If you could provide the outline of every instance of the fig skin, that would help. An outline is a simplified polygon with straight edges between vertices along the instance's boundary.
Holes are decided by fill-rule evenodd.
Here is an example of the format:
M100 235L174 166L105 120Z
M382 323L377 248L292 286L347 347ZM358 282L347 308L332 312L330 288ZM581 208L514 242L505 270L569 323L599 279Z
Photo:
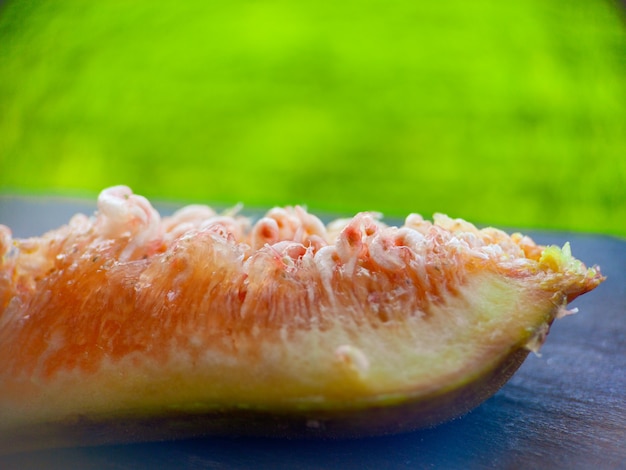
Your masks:
M503 361L457 388L426 396L406 397L391 404L372 404L356 409L310 410L254 410L236 409L178 412L165 410L148 415L136 414L86 417L81 415L53 423L42 423L17 429L0 441L0 455L52 448L173 440L207 436L252 437L264 437L288 439L349 439L398 434L426 428L460 417L473 409L496 393L511 377L529 354L529 350L522 346L512 351Z
M122 186L101 193L98 213L92 218L78 215L66 226L38 238L12 241L8 229L0 229L0 453L39 448L170 439L206 435L347 438L403 432L434 425L464 414L492 395L514 373L529 352L540 347L554 318L566 312L565 304L596 287L603 279L598 268L587 268L572 257L569 247L539 247L526 237L490 229L479 230L467 222L436 214L434 224L411 214L402 228L388 227L367 212L326 226L301 208L274 209L254 224L233 214L219 215L207 207L189 206L163 221L146 200Z

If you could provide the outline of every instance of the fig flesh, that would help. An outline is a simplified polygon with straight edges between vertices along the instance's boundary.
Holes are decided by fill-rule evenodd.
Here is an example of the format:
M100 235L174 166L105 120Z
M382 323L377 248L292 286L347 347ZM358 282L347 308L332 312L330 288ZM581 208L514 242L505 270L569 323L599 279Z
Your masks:
M436 214L432 223L412 213L401 227L388 227L374 214L364 213L326 225L300 207L273 209L254 223L235 214L217 214L206 206L190 206L162 219L146 199L121 186L102 191L94 217L77 215L65 226L36 238L12 240L9 229L0 225L0 451L179 438L203 435L247 435L289 437L354 437L402 432L433 425L461 415L490 397L510 378L529 352L542 344L554 319L566 313L566 305L604 280L598 267L588 268L571 256L569 245L544 247L523 236L489 228L479 230L468 222Z

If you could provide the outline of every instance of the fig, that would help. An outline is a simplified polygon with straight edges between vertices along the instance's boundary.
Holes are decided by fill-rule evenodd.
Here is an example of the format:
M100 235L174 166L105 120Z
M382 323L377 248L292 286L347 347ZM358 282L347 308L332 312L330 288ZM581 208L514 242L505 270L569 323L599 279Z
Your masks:
M326 224L300 206L273 209L254 221L235 212L218 213L203 205L185 207L163 218L148 201L124 186L105 189L98 198L98 210L93 216L75 215L68 224L38 237L14 240L8 227L0 226L0 451L9 452L39 448L183 438L206 435L344 438L404 432L437 424L466 413L495 393L512 375L530 351L536 351L543 342L554 319L568 313L567 304L604 281L599 267L588 268L572 256L569 245L541 247L527 237L490 228L479 229L463 220L435 214L432 222L412 213L401 226L387 226L378 214L365 212Z

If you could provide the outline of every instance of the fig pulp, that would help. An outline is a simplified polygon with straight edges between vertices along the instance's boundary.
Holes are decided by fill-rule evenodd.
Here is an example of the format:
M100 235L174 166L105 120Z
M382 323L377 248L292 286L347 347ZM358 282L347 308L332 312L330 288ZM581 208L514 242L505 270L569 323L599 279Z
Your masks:
M75 215L67 225L39 237L13 240L9 229L0 225L0 449L5 452L43 447L85 445L221 434L232 435L351 437L402 432L442 422L465 413L493 394L513 374L529 352L540 347L553 320L566 312L566 305L604 280L597 267L587 268L572 256L569 247L540 247L527 237L490 228L480 229L465 221L436 214L432 223L412 213L401 227L386 226L376 214L364 213L326 225L300 207L274 208L255 222L234 213L218 214L206 206L188 206L163 219L146 199L121 186L102 191L95 216Z

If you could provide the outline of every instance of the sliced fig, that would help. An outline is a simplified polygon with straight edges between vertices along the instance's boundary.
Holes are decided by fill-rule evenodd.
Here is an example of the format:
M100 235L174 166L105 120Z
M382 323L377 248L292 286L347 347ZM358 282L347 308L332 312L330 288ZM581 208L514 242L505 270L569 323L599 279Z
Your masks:
M128 187L114 187L101 192L95 217L76 215L67 225L36 238L12 240L9 228L0 226L0 444L3 452L45 447L83 445L213 435L235 435L349 437L401 432L437 424L465 413L492 395L509 379L529 352L540 347L553 320L566 312L566 304L603 281L598 267L588 268L571 256L569 245L544 247L519 234L508 235L494 228L479 229L465 221L438 214L431 223L412 213L401 227L386 226L375 214L364 213L326 225L300 207L273 209L254 223L235 214L218 214L205 206L190 206L162 219L145 198L133 194Z

